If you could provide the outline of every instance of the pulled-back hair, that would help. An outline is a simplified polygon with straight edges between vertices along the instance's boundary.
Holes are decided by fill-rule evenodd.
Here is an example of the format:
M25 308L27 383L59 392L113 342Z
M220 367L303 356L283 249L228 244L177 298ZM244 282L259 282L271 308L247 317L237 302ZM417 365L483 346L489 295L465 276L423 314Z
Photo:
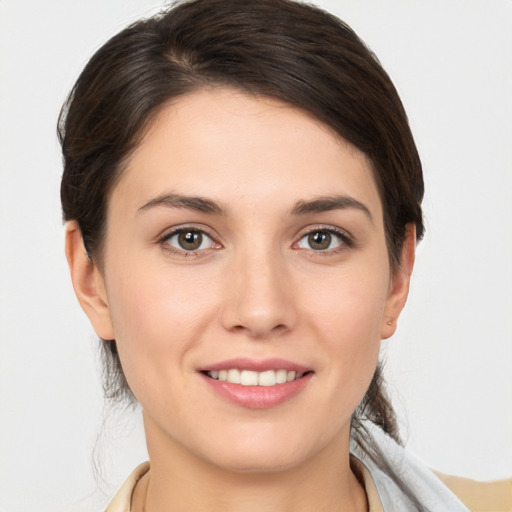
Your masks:
M383 207L386 238L391 270L396 272L407 223L415 224L418 241L424 232L421 207L423 184L421 164L404 109L393 84L375 56L346 24L319 8L289 0L193 0L179 2L163 13L134 23L108 41L91 59L78 79L61 111L58 128L64 159L61 195L64 219L77 221L89 257L101 268L108 197L123 171L123 164L136 147L154 117L171 101L202 88L220 86L235 88L249 94L277 99L311 114L369 157ZM381 373L378 367L369 388L352 419L352 431L362 432L362 420L370 419L398 441L396 418L383 388ZM106 396L110 398L133 397L125 380L114 340L103 340Z

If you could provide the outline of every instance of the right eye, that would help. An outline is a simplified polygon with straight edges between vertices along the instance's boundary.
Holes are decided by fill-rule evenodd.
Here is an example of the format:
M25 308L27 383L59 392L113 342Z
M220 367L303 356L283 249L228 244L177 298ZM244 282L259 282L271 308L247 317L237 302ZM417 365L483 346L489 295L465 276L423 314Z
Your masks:
M324 251L333 250L343 245L344 242L340 234L325 230L316 230L305 235L299 240L298 247L310 249L316 251Z
M200 230L189 228L181 228L167 235L162 242L176 250L181 251L195 253L193 252L201 251L212 248L216 245L209 235Z

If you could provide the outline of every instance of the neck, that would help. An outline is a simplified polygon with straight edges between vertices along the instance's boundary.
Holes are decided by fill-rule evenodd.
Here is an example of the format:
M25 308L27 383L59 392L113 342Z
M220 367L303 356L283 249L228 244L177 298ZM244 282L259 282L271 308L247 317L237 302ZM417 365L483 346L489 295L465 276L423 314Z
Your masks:
M341 436L313 457L290 468L268 471L238 471L220 467L194 455L188 450L167 437L145 418L146 434L151 464L151 471L136 494L145 501L145 512L167 512L171 511L196 512L207 510L211 512L254 512L264 510L270 512L332 512L342 510L348 512L368 511L365 492L350 469L349 435Z

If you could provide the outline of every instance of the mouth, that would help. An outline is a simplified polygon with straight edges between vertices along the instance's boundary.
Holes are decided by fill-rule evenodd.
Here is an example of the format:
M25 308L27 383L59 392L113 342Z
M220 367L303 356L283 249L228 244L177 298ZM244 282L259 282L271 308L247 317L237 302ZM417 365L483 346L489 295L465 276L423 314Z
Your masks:
M219 370L202 370L200 374L210 389L224 399L238 406L253 409L269 409L285 402L302 392L308 385L314 372L306 370L302 371L291 370L283 368L258 371L239 368L227 368Z
M307 375L313 373L310 371L300 372L292 370L282 369L273 370L272 369L259 372L254 370L231 368L232 369L212 370L207 370L200 372L211 379L232 384L238 384L244 386L253 386L270 387L295 381L302 378Z
M223 399L237 406L252 409L269 409L290 400L308 387L314 373L312 369L288 360L279 358L273 358L262 360L242 357L223 361L199 369L198 371L208 388Z

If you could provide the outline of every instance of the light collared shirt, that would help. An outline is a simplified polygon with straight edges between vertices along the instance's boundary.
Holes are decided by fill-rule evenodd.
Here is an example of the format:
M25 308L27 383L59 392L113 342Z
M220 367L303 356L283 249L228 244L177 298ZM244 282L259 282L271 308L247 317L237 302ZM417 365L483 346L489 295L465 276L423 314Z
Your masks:
M411 493L424 512L512 512L512 479L492 482L477 482L472 480L435 473L372 423L365 425L379 449L378 457L372 458L353 441L351 445L351 453L355 466L364 486L370 512L411 512L419 509L411 497ZM149 471L150 467L149 461L137 466L128 478L106 510L106 512L130 512L132 495L139 479ZM385 468L392 469L392 476Z

